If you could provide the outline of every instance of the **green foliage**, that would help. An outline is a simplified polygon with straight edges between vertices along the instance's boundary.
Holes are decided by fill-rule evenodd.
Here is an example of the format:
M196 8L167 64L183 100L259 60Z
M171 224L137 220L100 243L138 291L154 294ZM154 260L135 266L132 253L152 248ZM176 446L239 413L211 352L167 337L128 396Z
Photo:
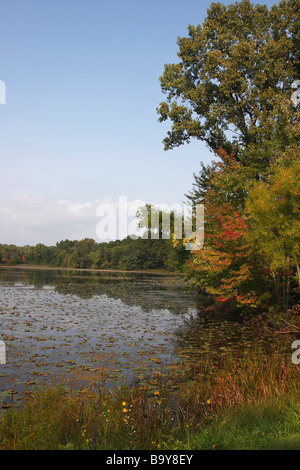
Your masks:
M191 277L195 285L203 291L222 301L234 301L245 310L246 305L265 310L277 305L277 308L285 310L295 303L299 301L300 272L299 263L300 229L299 210L300 166L299 149L291 146L274 159L267 169L268 173L262 181L249 178L249 173L242 164L224 152L219 152L222 161L212 166L209 175L205 197L205 245L203 249L193 254L193 259L189 264L191 271ZM197 187L191 196L197 201ZM199 185L204 181L198 180Z
M171 120L172 127L164 141L165 149L171 149L195 138L204 141L212 151L222 148L229 154L236 148L235 158L259 172L264 171L266 165L274 152L299 141L299 133L295 134L293 127L295 112L291 99L291 85L299 75L299 3L295 0L283 1L269 9L265 6L251 4L249 0L243 0L227 6L220 3L212 3L202 25L188 27L188 37L178 39L180 63L165 65L165 70L160 79L162 91L167 94L167 100L161 103L158 111L161 121Z
M251 220L251 227L250 236L255 244L257 251L262 254L272 270L276 271L284 269L289 269L291 265L295 266L299 264L300 220L300 159L296 159L288 168L277 166L271 168L273 174L270 177L269 183L263 182L257 182L250 191L247 201L246 209Z
M194 253L190 264L190 277L197 289L222 301L233 301L244 310L246 306L267 310L276 304L279 309L286 309L299 300L300 275L299 260L299 170L300 116L299 105L292 100L292 83L300 77L299 46L299 1L285 0L269 9L263 5L252 5L249 0L244 0L228 5L213 2L202 25L188 27L188 37L178 38L179 63L167 64L160 79L162 91L168 96L158 109L160 122L170 120L172 127L164 141L166 151L196 138L203 141L220 158L208 165L203 164L198 175L194 174L193 187L186 197L194 205L205 202L205 242L203 250Z
M145 269L152 270L163 270L174 271L183 269L189 253L183 246L173 247L171 240L167 239L144 239L140 238L134 239L128 237L122 241L118 240L107 243L97 243L91 239L86 239L78 241L74 240L73 241L65 240L59 242L54 246L50 247L40 244L33 246L17 247L14 245L0 245L0 265L26 264L56 266L86 269L110 269L141 270Z
M300 162L298 149L295 153L294 158L287 167L275 163L270 168L270 177L268 182L257 182L250 191L247 201L246 208L249 215L250 230L247 237L260 257L267 276L273 282L278 304L285 308L289 306L291 286L296 288L296 279L300 288L300 271L299 267L300 261Z

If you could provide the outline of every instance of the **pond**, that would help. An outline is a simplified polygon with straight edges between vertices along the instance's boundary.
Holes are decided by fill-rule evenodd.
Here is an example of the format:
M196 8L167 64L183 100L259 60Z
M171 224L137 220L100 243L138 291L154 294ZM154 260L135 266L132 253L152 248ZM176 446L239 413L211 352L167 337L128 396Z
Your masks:
M81 391L88 390L91 384L100 384L110 388L123 383L140 384L151 383L156 385L158 379L185 362L194 362L201 353L225 355L230 350L239 350L257 340L257 333L249 326L244 326L238 319L209 317L205 318L200 314L197 297L185 289L183 276L133 273L79 271L75 270L0 268L0 338L6 345L6 364L0 364L0 402L10 403L18 400L38 386L53 383ZM260 340L271 347L272 339L264 337Z

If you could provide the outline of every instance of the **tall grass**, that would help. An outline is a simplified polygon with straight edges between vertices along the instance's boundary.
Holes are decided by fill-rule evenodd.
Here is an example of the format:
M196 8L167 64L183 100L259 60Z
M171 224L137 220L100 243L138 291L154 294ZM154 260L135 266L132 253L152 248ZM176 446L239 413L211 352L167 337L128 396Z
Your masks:
M212 423L217 423L223 413L251 405L258 408L271 400L273 403L289 394L299 394L299 379L300 367L292 363L290 358L276 351L271 355L264 355L262 351L248 350L241 358L230 355L217 359L205 358L194 364L192 377L186 379L175 389L168 383L161 382L159 389L148 387L138 388L120 387L111 392L101 388L93 393L81 394L66 391L61 388L52 388L40 391L28 398L21 409L3 410L0 419L0 449L7 449L163 449L194 448L196 436Z
M194 380L186 386L182 386L182 395L186 409L190 411L191 418L206 415L206 410L203 405L207 399L213 412L227 409L230 407L247 403L263 404L266 400L279 398L289 391L297 390L300 382L300 367L293 364L290 357L275 351L270 354L264 354L263 350L246 350L241 358L230 354L217 360L205 359L195 366Z

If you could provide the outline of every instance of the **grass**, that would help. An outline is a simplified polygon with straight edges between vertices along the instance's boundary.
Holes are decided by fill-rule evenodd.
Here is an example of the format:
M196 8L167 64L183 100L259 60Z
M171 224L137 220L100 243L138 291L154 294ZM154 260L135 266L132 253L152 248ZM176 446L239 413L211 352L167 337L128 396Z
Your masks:
M144 449L162 450L195 449L300 449L299 406L300 401L299 378L300 368L292 363L290 358L278 353L266 357L261 351L248 350L242 357L227 356L219 360L205 359L192 366L193 374L188 380L185 376L175 393L171 383L162 383L154 388L149 387L135 388L121 387L109 393L103 389L83 394L77 394L58 387L41 390L32 397L28 397L21 409L3 410L0 419L0 449L26 450L61 449L97 449L101 450Z
M189 444L189 448L200 449L205 450L209 449L226 450L300 450L300 403L299 396L292 395L276 400L272 400L260 405L245 405L229 411L221 416L212 424L194 435Z

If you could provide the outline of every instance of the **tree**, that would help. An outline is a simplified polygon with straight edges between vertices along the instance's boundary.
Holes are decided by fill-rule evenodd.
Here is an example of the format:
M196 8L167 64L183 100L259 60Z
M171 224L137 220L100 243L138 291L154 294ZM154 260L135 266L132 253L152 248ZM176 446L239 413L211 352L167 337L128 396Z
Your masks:
M242 307L247 306L256 307L261 301L258 294L254 288L256 283L253 266L249 261L253 256L250 244L246 241L246 236L248 232L248 224L247 217L237 211L230 203L224 204L215 204L213 200L206 203L206 213L207 227L205 235L205 244L203 249L198 251L193 252L193 259L188 263L191 271L191 278L194 284L200 291L210 295L223 302L230 301L234 301L237 306Z
M201 204L206 204L206 202L214 200L214 204L231 204L237 210L243 210L250 187L253 183L253 178L248 168L244 167L241 163L236 161L234 150L229 156L222 148L215 152L219 158L218 162L212 161L211 165L205 166L202 162L202 167L198 175L194 174L194 181L192 189L189 193L185 195L192 205Z
M299 148L289 147L269 166L266 181L251 182L243 179L244 167L225 152L220 152L221 160L210 174L205 197L205 244L203 249L194 253L189 265L191 272L190 277L197 288L221 301L234 301L238 307L245 307L268 309L275 304L285 310L293 303L298 301L300 288L300 194L299 190L300 176L300 158ZM247 192L241 193L240 188L248 188Z
M171 235L174 234L175 226L176 225L177 231L181 231L181 236L185 235L183 231L184 222L184 218L182 213L177 210L164 210L159 206L153 205L148 203L139 208L136 215L138 219L138 227L145 230L141 238L156 239L170 239Z
M267 277L274 286L277 304L284 308L288 308L289 304L292 279L297 277L298 290L300 290L300 165L299 150L294 150L294 158L291 162L291 154L288 159L288 166L284 165L282 161L272 166L268 182L257 182L253 187L247 200L246 207L250 228L248 237L259 256Z
M297 172L288 168L294 160L299 160L300 126L300 102L294 99L292 84L300 77L299 46L300 6L297 0L284 0L269 9L265 6L251 4L249 0L243 0L227 6L217 3L211 4L203 25L189 26L188 37L178 39L179 63L167 64L160 79L162 90L167 96L158 109L160 122L171 120L171 129L164 140L165 151L188 142L193 138L201 140L219 157L218 161L202 166L198 175L194 174L193 189L185 196L194 205L205 202L205 247L194 254L189 264L192 279L197 288L222 301L234 300L237 305L268 308L274 301L274 291L270 285L270 271L274 277L278 303L287 308L291 280L290 268L299 269L299 243L296 238L300 227L290 219L297 214ZM294 189L288 189L292 181Z
M291 86L294 80L300 77L299 52L299 24L300 10L298 0L287 0L272 6L270 10L264 5L252 5L249 0L243 0L227 6L217 3L212 3L202 26L188 26L188 37L178 38L179 56L180 61L175 64L167 64L160 79L162 91L167 95L166 101L162 102L157 110L160 116L159 121L171 120L172 126L164 141L166 151L195 138L204 141L213 152L221 148L231 155L234 149L235 160L254 169L257 179L265 169L274 153L279 152L287 146L299 142L299 125L295 133L295 107L291 99L292 91Z
M89 268L91 264L91 260L90 255L96 243L95 240L88 238L84 238L86 239L81 240L77 243L76 250L73 257L73 262L76 267L83 268Z

